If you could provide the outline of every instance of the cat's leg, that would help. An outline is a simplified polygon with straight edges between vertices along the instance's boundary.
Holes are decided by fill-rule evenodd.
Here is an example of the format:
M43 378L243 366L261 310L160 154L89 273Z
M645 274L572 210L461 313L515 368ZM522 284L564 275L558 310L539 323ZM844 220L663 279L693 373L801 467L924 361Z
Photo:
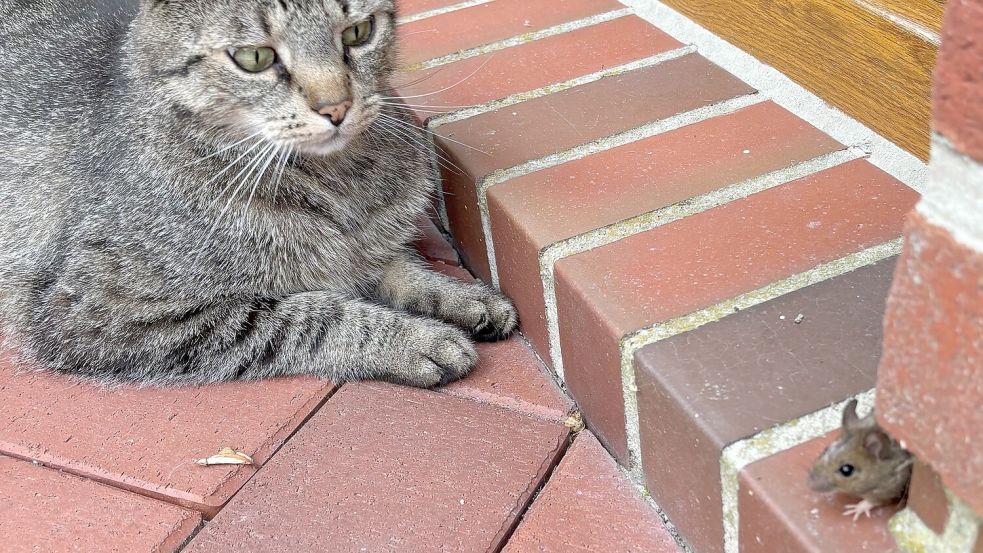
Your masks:
M428 269L421 260L408 255L396 260L389 265L377 289L379 299L391 306L412 312L437 318L455 324L469 331L474 338L481 340L494 340L502 338L514 331L517 325L517 313L510 300L494 289L480 282L466 283Z
M378 379L423 387L438 386L464 376L477 363L477 353L467 335L458 328L433 319L418 317L359 299L344 299L325 292L306 292L279 298L265 298L205 308L198 307L179 316L180 327L174 327L175 316L151 331L158 332L158 342L169 343L158 358L173 360L159 365L158 374L139 375L138 380L153 382L197 384L225 380L256 379L295 374L308 374L340 382L368 379Z

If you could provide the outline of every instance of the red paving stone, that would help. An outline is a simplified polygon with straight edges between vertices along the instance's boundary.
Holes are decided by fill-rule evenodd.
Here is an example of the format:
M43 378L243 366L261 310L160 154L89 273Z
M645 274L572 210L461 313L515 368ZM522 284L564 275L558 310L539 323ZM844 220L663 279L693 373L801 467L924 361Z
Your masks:
M897 510L897 506L874 509L870 518L862 517L855 522L842 514L846 506L859 500L836 494L821 495L811 491L806 484L809 469L825 447L836 436L835 432L823 438L814 440L749 465L740 473L739 510L739 524L740 552L745 553L803 553L860 552L883 553L900 552L887 527L888 520Z
M572 401L560 390L546 368L537 358L521 337L515 336L505 341L478 344L479 364L466 378L448 385L441 390L445 393L486 403L490 403L550 420L564 420L573 405Z
M397 29L400 42L399 62L402 67L409 67L420 62L517 36L526 34L609 11L624 9L623 5L614 0L498 0L491 2L404 24Z
M510 167L683 112L754 92L750 87L698 55L688 55L681 58L613 76L439 127L439 136L466 143L467 147L440 137L436 138L437 143L463 171L445 173L445 199L452 232L464 260L478 277L487 280L490 274L477 204L476 183L494 171Z
M444 107L480 104L596 72L680 47L680 43L637 16L624 16L616 19L431 69L400 75L396 82L414 83L397 88L399 94L410 98L406 103L428 106L416 112L422 121L434 115L427 110L449 110ZM615 35L619 40L610 40Z
M227 551L490 551L501 545L536 489L566 447L567 431L562 425L540 421L505 410L435 392L376 383L346 384L243 489L218 516L193 539L186 552Z
M608 553L629 552L664 553L681 551L658 515L643 499L614 461L589 431L580 433L504 549L504 553L547 552L565 553L570 551Z
M193 464L191 459L210 456L226 445L251 455L261 465L333 390L331 383L305 378L219 384L200 388L138 389L127 387L106 389L51 373L15 371L11 364L9 351L0 356L0 439L0 453L28 459L201 511L211 517L257 470L251 466L202 468Z
M885 320L885 351L878 375L877 417L883 426L923 461L931 464L947 486L978 513L983 513L983 457L978 439L983 423L983 342L980 331L983 326L983 255L957 242L948 231L930 223L918 214L913 214L906 229L907 242L901 257Z
M16 459L0 456L0 534L3 540L0 550L6 553L35 552L54 553L74 551L79 552L111 551L128 553L176 551L200 524L201 518L198 513Z
M550 420L564 420L572 406L572 401L558 387L549 371L520 336L516 335L506 340L493 343L478 343L479 364L467 377L441 388L441 392L486 403L490 403ZM441 272L468 282L475 280L465 269L434 262L431 267Z
M899 237L904 216L917 199L916 193L864 160L857 160L811 176L563 260L556 264L558 318L566 384L600 437L619 459L626 460L627 451L620 372L619 341L627 334L658 322L673 319L862 249Z
M516 302L525 333L543 357L549 352L539 254L547 245L602 227L732 184L795 164L843 148L840 144L774 103L766 102L739 111L511 180L491 187L488 194L489 213L499 267L500 287Z

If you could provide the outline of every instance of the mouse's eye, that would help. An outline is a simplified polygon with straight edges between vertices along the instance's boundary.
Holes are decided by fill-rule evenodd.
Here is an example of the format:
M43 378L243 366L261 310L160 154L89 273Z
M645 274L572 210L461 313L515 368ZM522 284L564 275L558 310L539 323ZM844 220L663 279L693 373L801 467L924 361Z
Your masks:
M838 468L839 473L845 477L850 477L854 473L855 469L853 465L849 464L843 464Z

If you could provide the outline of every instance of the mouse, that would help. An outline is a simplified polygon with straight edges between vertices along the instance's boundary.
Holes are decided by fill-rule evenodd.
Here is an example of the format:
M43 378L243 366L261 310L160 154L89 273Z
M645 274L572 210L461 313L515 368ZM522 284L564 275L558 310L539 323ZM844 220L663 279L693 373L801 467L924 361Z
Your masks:
M857 402L854 398L843 409L841 434L828 446L814 463L809 473L808 484L812 490L821 493L839 493L861 499L858 503L848 505L843 514L856 520L862 515L870 516L870 512L875 508L901 499L906 493L911 476L913 456L879 426L872 411L861 419L856 412Z

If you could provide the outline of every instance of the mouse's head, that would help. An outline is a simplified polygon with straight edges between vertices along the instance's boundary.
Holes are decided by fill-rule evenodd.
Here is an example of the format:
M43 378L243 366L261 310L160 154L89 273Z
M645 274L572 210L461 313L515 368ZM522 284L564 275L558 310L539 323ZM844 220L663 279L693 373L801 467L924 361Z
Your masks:
M891 439L877 424L872 412L862 419L856 413L857 400L853 400L844 407L841 435L829 445L813 465L809 475L809 485L812 490L823 493L836 491L850 495L859 497L875 488L883 479L886 474L894 469L891 460Z

